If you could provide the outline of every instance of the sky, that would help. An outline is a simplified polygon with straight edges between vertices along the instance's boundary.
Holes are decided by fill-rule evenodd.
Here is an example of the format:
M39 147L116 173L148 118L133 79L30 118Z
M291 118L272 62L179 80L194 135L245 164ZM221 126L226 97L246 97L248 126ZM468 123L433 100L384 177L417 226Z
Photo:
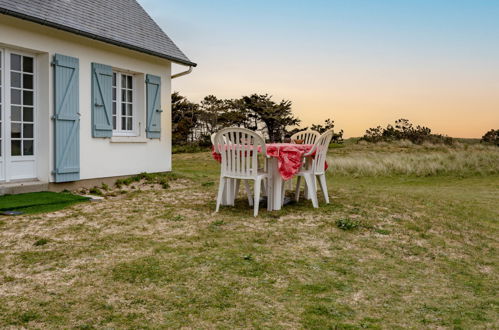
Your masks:
M456 137L477 138L492 128L499 129L499 0L273 0L138 0L142 5L189 58L198 64L192 74L173 80L172 88L196 103L209 94L222 98L236 98L254 93L272 95L276 101L285 99L293 101L293 113L302 120L302 126L323 122L327 118L334 119L337 129L344 129L346 137L361 136L369 127L384 126L400 118L406 118L417 124L428 126L433 132ZM181 66L174 66L174 72L186 70Z

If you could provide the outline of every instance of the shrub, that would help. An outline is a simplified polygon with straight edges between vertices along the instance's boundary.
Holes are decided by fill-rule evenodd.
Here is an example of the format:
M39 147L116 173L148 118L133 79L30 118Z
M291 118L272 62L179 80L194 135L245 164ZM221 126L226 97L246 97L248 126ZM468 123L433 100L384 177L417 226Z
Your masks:
M484 134L482 138L481 139L481 143L493 144L494 145L499 146L499 129L496 130L492 129L491 130Z
M437 144L445 144L450 145L454 142L452 138L438 134L432 134L430 128L418 125L415 128L409 120L405 119L400 119L395 122L395 126L389 125L385 128L378 126L374 128L369 128L364 135L359 141L363 141L375 143L382 142L388 142L406 140L416 144L430 143Z

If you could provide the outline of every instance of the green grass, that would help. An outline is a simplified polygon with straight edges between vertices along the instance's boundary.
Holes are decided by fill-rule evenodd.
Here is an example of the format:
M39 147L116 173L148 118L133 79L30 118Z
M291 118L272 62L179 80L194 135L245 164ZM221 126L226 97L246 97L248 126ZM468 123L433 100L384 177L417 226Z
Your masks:
M38 192L36 193L28 193L24 194L0 196L0 212L11 211L17 211L22 212L25 214L32 214L57 211L73 204L85 201L88 201L88 198L68 193L42 192Z
M499 328L498 273L499 221L499 175L471 171L464 175L451 174L424 176L409 174L372 175L329 173L328 182L332 203L327 205L321 200L320 209L312 210L310 201L302 200L277 212L267 212L264 208L255 219L242 193L234 207L223 207L218 215L214 213L218 165L205 153L174 155L174 170L178 179L170 182L171 188L130 193L108 198L102 203L77 205L57 214L19 216L0 224L0 327L35 328L299 328L313 329L412 328ZM425 153L395 146L347 146L331 150L331 157L346 157L372 148L381 153Z

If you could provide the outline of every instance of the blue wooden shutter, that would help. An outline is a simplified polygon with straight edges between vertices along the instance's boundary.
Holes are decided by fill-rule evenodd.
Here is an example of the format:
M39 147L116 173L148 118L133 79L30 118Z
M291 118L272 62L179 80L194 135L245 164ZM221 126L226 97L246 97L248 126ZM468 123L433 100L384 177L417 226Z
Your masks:
M146 132L147 138L154 139L159 139L161 135L161 79L160 77L148 74L146 77L147 113L147 119Z
M112 123L112 90L113 72L111 67L103 64L92 63L92 101L91 105L92 109L92 136L98 138L108 138L112 137L112 132L113 128Z
M54 121L55 165L54 173L55 182L64 182L80 180L80 141L79 137L80 133L79 92L79 60L76 58L55 54L53 59L54 75L54 116L52 117Z

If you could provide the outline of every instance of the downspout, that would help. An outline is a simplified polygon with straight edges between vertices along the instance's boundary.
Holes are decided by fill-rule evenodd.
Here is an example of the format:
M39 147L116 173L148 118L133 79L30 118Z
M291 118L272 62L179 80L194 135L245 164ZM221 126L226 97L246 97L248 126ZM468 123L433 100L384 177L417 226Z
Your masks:
M191 65L188 70L183 72L178 73L171 76L171 79L173 79L186 75L190 74L193 70L193 68Z

